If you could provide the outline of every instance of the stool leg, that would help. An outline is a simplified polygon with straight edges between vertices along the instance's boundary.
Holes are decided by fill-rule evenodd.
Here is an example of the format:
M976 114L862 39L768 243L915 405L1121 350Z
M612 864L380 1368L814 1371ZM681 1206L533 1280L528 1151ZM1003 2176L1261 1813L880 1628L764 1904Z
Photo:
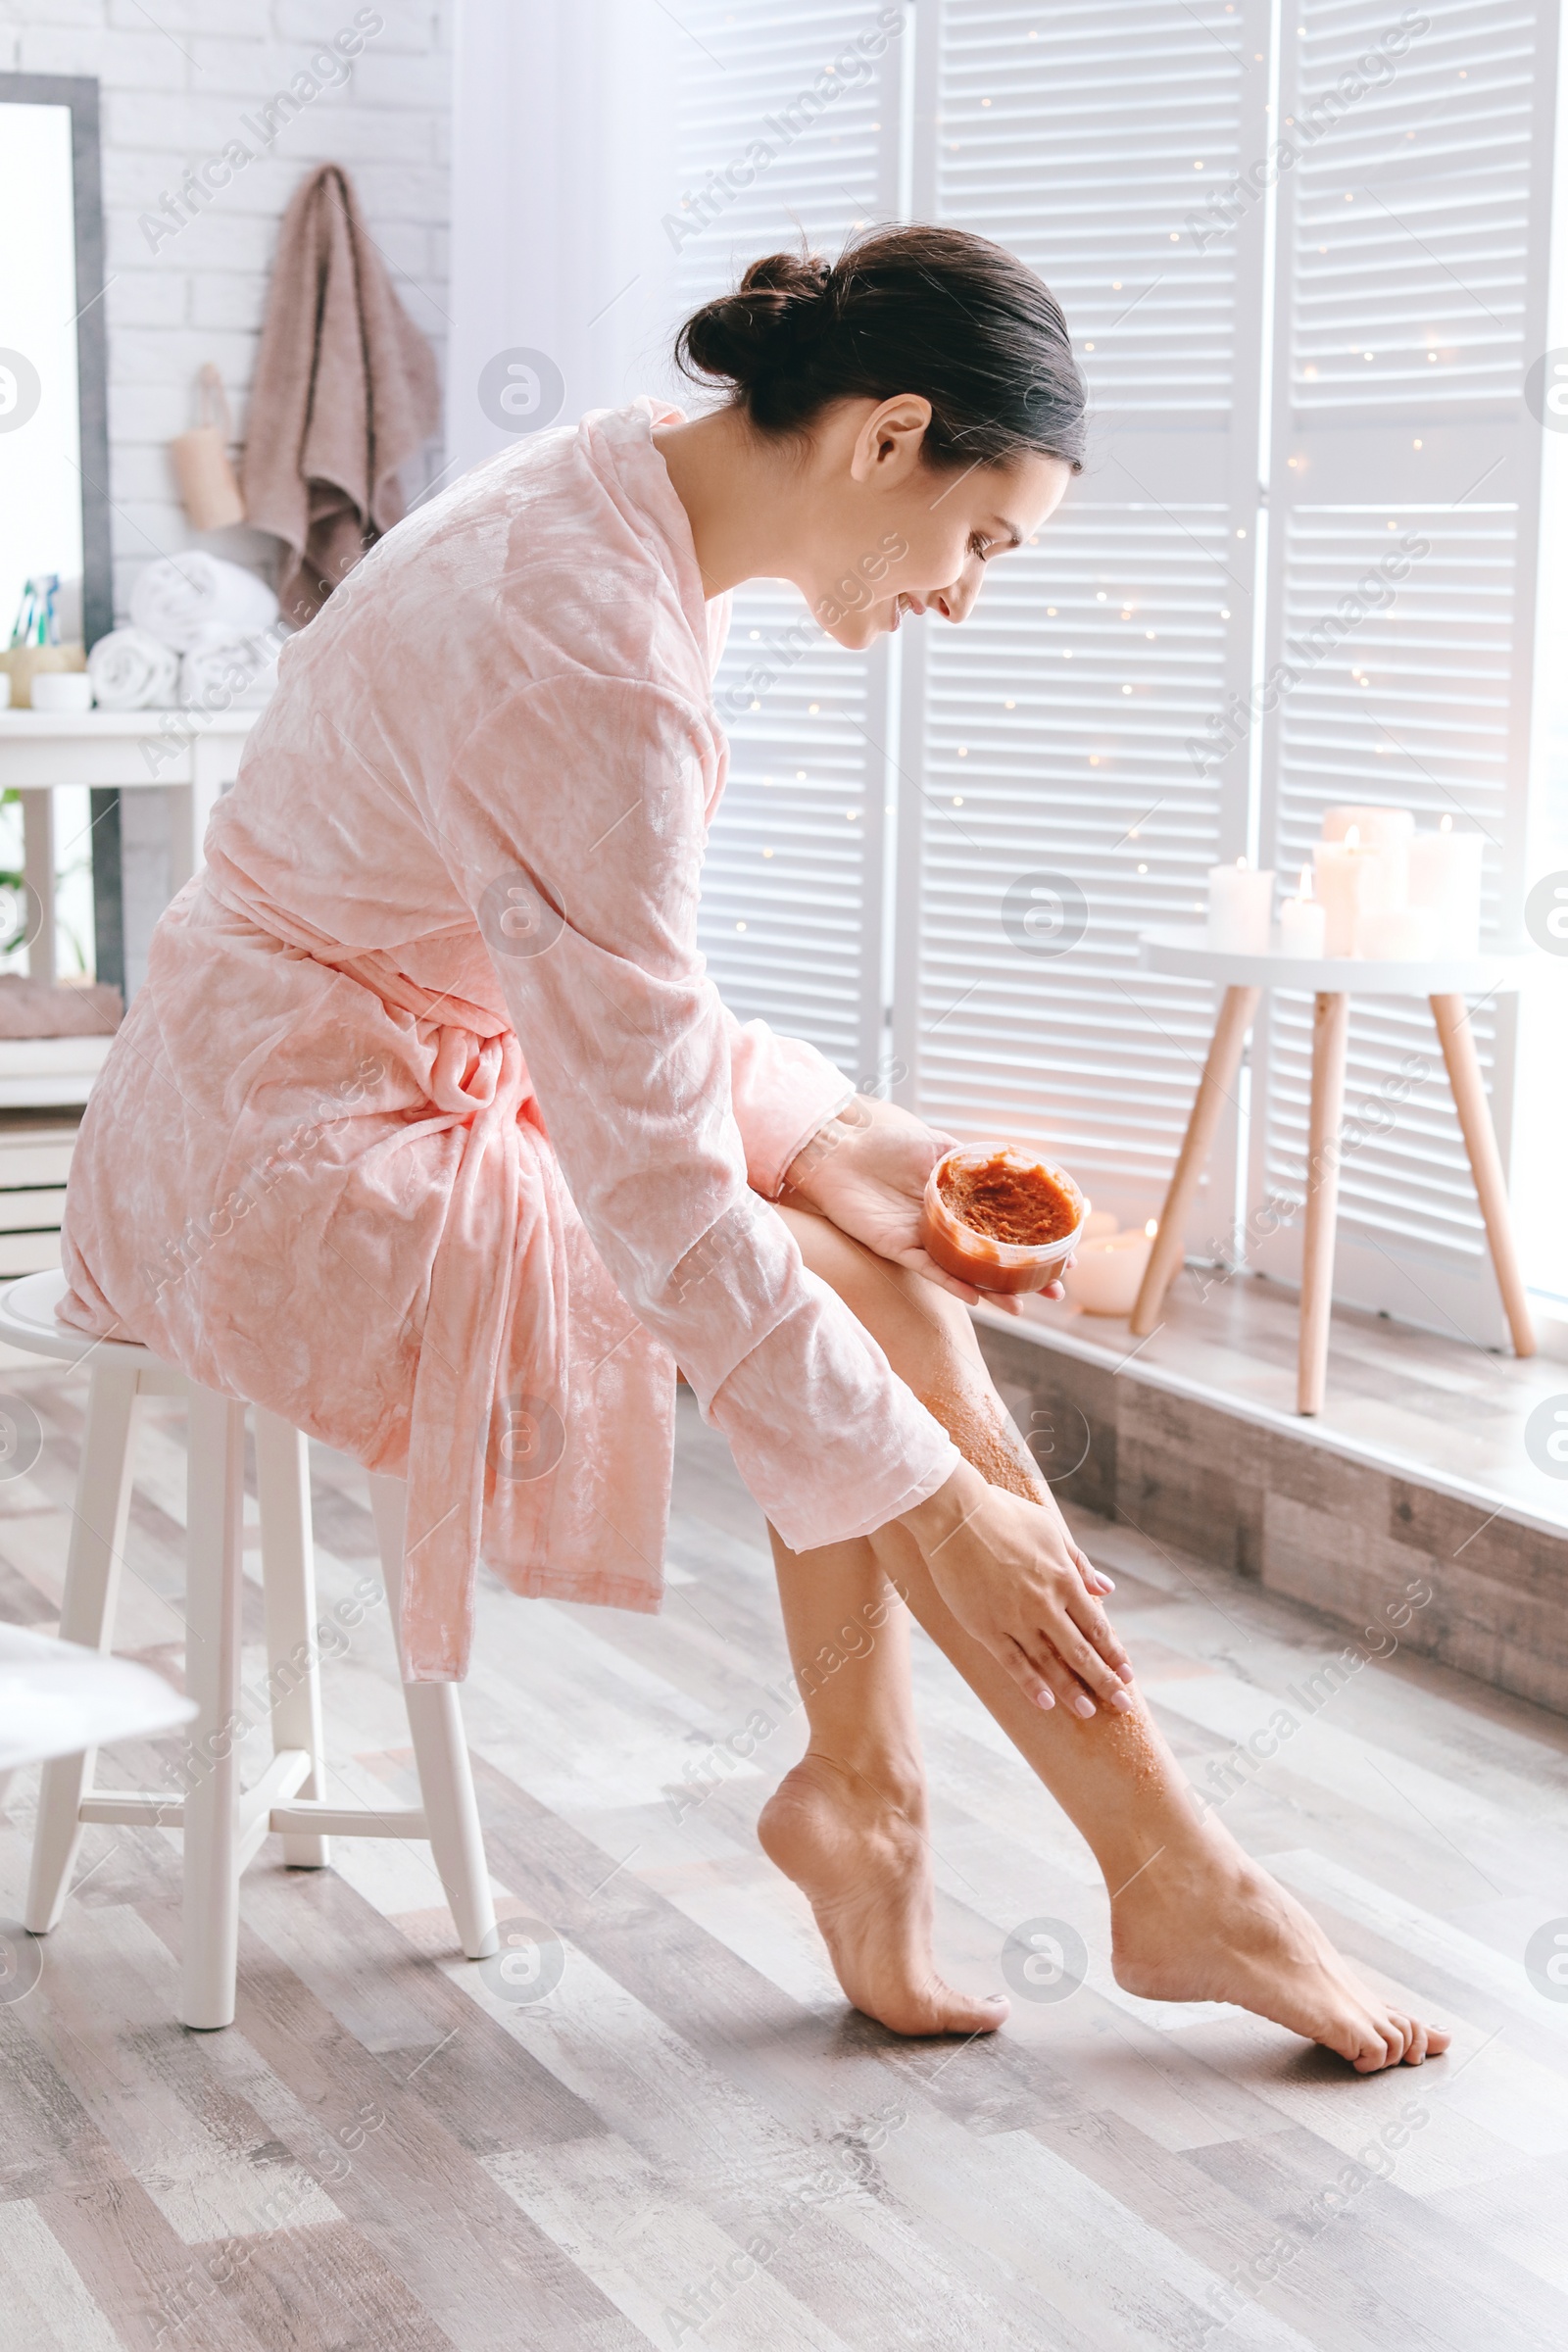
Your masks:
M234 2018L237 1963L241 1603L244 1406L192 1384L189 1393L186 1623L186 1690L199 1708L192 1727L184 1814L182 2023L200 2031L226 2027Z
M1472 1171L1493 1261L1516 1354L1524 1358L1536 1353L1536 1342L1526 1289L1513 1238L1507 1192L1467 1004L1460 995L1433 995L1431 1004Z
M100 1358L92 1365L85 1427L70 1541L60 1631L61 1638L102 1651L111 1647L115 1606L131 1492L137 1395L137 1370ZM42 1772L24 1924L35 1936L50 1933L61 1917L81 1834L78 1807L91 1788L95 1750L46 1763Z
M1187 1218L1210 1153L1214 1134L1238 1072L1247 1035L1256 1012L1260 992L1256 987L1227 987L1180 1153L1160 1212L1156 1235L1129 1325L1133 1337L1149 1337L1155 1329L1168 1285L1183 1260Z
M254 1414L269 1668L272 1750L299 1749L313 1757L313 1771L298 1792L302 1798L323 1800L326 1794L307 1443L303 1433L272 1413L257 1407ZM321 1868L329 1862L329 1840L321 1836L289 1834L282 1840L284 1861L289 1867Z
M1307 1190L1299 1313L1298 1409L1302 1416L1320 1413L1325 1397L1341 1156L1340 1150L1348 1039L1349 998L1344 992L1320 993L1315 998L1309 1122Z
M487 1958L499 1949L498 1930L456 1685L404 1682L404 1692L433 1856L465 1953L471 1959ZM369 1479L372 1508L395 1638L400 1620L407 1494L406 1481L372 1472Z

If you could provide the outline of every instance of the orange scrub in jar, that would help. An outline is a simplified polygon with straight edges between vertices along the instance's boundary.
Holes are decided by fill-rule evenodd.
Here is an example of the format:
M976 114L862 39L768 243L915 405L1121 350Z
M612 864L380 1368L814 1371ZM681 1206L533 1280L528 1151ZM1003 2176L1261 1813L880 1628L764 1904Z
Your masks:
M926 1184L919 1240L941 1269L984 1292L1015 1294L1038 1290L1052 1279L1077 1243L1086 1212L1083 1198L1070 1176L1047 1160L1006 1144L987 1144L956 1149L938 1162Z

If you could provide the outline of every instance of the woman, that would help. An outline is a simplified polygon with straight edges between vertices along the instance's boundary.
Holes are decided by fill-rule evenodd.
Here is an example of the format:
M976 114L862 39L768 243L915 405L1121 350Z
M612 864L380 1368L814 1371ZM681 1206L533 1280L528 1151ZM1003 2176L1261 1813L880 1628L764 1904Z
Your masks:
M812 1740L762 1816L765 1849L808 1893L849 1998L903 2034L994 2028L1003 2010L947 1988L933 1971L922 1777L908 1698L907 1601L1092 1842L1108 1878L1121 1982L1154 1996L1232 1998L1330 2044L1364 2072L1445 2043L1351 1981L1308 1918L1194 1807L1100 1604L1105 1591L1007 1430L960 1302L916 1245L917 1200L942 1140L899 1110L863 1103L818 1053L727 1015L694 947L700 862L726 763L710 691L733 587L755 575L792 579L840 644L858 647L912 613L963 619L989 562L1041 529L1080 462L1083 398L1058 306L1001 249L954 231L910 228L868 235L834 268L775 257L685 325L681 361L730 398L697 422L645 402L512 448L399 526L282 653L280 687L208 833L206 869L173 902L83 1123L66 1215L67 1321L95 1334L128 1333L213 1388L251 1399L410 1484L404 1654L416 1678L464 1675L479 1556L519 1592L649 1609L659 1604L677 1360L767 1516ZM876 1629L860 1656L825 1681L809 1665L849 1622Z

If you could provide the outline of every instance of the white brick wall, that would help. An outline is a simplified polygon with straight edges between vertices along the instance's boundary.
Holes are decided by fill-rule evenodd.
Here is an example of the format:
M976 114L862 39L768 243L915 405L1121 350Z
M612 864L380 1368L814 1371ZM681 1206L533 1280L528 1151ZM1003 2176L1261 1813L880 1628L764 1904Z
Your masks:
M261 145L243 125L356 19L358 0L9 0L0 21L0 69L97 76L101 86L116 612L123 617L130 582L144 562L197 543L270 576L276 542L244 526L197 538L177 503L167 443L192 420L194 375L209 359L221 368L240 438L280 216L303 173L324 161L343 163L358 188L368 223L411 316L443 357L447 324L447 251L452 0L374 0L383 28L369 35L340 87L325 87L193 219L152 250L139 222L191 168L234 138ZM128 982L140 980L148 928L167 892L160 794L128 794L123 801ZM423 478L440 469L442 455L432 447Z

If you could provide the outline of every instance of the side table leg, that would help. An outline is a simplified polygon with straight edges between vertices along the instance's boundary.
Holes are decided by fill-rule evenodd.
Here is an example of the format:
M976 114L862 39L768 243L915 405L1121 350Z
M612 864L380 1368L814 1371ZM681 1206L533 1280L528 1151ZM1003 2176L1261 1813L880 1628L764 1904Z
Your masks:
M1157 1232L1130 1322L1131 1334L1145 1338L1155 1328L1169 1284L1183 1259L1187 1217L1212 1147L1214 1134L1241 1062L1246 1037L1254 1017L1261 992L1255 987L1227 987L1180 1152L1160 1213Z
M1303 1416L1320 1413L1325 1396L1340 1171L1340 1150L1348 1039L1349 997L1342 993L1320 993L1315 998L1309 1123L1309 1145L1304 1241L1299 1311L1298 1410Z
M1536 1353L1536 1339L1515 1246L1505 1183L1468 1009L1462 995L1440 994L1430 1000L1474 1179L1490 1250L1516 1354L1522 1358Z

